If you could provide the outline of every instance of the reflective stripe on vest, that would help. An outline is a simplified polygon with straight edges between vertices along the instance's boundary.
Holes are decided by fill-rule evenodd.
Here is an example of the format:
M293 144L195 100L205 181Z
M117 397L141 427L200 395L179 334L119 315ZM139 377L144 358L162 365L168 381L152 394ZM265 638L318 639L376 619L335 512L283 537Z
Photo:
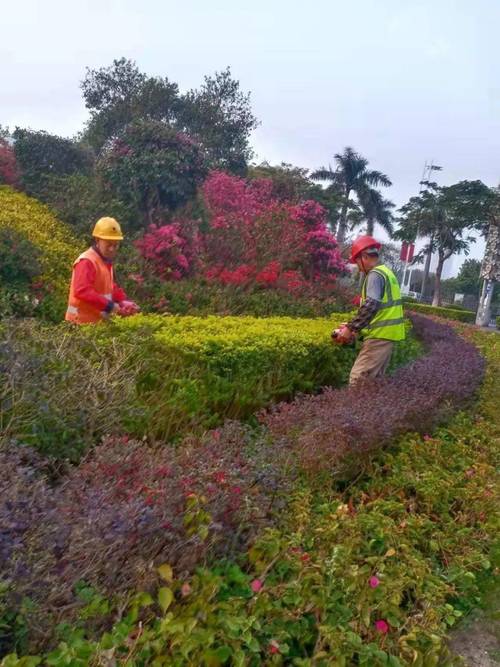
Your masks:
M378 265L373 270L384 278L384 291L381 305L369 325L361 332L364 338L378 338L397 341L405 339L405 327L401 295L399 285L395 275L389 268L384 265ZM366 277L362 288L361 303L366 302L366 291L367 279Z
M96 276L94 284L95 291L108 300L112 300L113 280L113 269L110 270L104 261L94 249L90 248L78 257L73 266L83 259L91 261L96 271ZM77 298L74 292L74 272L73 274L70 289L69 299L65 319L77 324L96 323L102 321L103 317L103 312L87 302Z

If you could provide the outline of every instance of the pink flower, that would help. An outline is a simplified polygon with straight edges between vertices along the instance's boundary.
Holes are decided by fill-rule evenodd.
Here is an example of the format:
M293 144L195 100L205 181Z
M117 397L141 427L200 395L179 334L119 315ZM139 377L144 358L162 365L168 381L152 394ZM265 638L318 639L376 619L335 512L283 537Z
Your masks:
M375 623L375 627L378 633L386 634L389 630L389 626L387 622L385 620L381 619L382 620L377 620Z
M371 588L376 588L379 586L380 582L380 580L375 576L371 576L369 580L369 584Z
M271 640L269 644L269 650L271 654L279 654L280 652L280 648L278 642L275 641L277 640Z
M423 440L426 442L430 441L431 439L432 441L432 437L430 435L426 434L423 436Z
M181 588L181 593L182 597L185 597L189 595L190 594L192 589L191 588L190 584L186 582L186 583L183 584Z
M222 484L226 482L226 473L223 471L218 471L214 473L214 479L218 484Z
M255 593L257 593L262 589L263 585L262 581L258 579L256 579L251 582L251 590Z

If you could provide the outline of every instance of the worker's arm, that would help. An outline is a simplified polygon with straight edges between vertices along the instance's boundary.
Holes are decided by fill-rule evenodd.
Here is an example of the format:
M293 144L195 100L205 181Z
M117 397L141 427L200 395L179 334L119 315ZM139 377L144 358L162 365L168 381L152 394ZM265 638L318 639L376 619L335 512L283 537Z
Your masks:
M368 326L380 308L382 302L385 286L385 279L381 274L372 271L367 275L366 296L366 301L360 307L355 317L345 325L355 334L359 333L362 329Z
M96 269L90 260L86 259L82 259L74 266L74 293L77 298L90 304L99 310L108 313L113 310L114 300L110 300L101 295L95 290L94 285L96 274Z
M113 288L112 297L114 302L120 303L126 300L127 300L126 292L115 283L113 283Z

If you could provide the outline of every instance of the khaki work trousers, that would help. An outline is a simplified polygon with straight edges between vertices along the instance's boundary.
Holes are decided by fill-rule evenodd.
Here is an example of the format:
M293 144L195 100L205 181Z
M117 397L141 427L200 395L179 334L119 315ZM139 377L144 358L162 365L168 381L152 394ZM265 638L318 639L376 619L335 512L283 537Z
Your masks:
M372 338L364 340L359 354L351 370L349 384L351 385L361 379L368 378L374 378L385 373L389 364L394 344L391 340Z

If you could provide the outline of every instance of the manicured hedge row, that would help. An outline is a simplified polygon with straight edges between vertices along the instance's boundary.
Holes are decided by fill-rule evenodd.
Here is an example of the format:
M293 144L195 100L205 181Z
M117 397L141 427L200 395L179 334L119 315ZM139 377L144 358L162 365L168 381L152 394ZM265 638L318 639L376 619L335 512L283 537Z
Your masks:
M423 313L421 314L433 315L453 320L469 323L474 323L476 316L475 312L453 308L435 307L430 305L413 302L406 303L405 309Z
M354 480L331 478L332 465L320 477L296 478L290 490L289 476L268 479L269 471L294 470L287 442L256 435L253 444L234 423L208 435L197 459L181 459L159 474L153 451L141 453L137 443L105 443L97 456L82 464L60 489L37 491L37 463L7 455L1 462L10 477L1 495L8 518L1 521L16 539L8 541L18 551L7 570L12 573L12 601L32 588L44 597L3 621L21 655L45 640L52 613L74 625L60 624L55 632L60 644L46 656L46 665L89 664L110 661L135 665L256 665L275 664L306 665L353 664L375 667L440 664L445 658L444 635L478 595L477 580L492 569L490 553L496 532L495 461L498 434L498 368L500 349L497 337L491 334L484 347L490 363L479 411L456 416L449 426L432 435L408 434L373 460L365 458L365 471ZM428 363L416 362L406 369L415 382L407 389L420 397L427 391L435 392L435 411L440 399L461 404L473 393L482 375L482 360L470 344L456 337L448 327L420 318L417 325L429 346ZM265 528L245 556L188 574L176 557L188 557L219 532L240 541L243 531L230 528L227 501L240 497L237 512L268 494L270 510L284 480L287 505L278 505L273 514L274 528ZM395 398L390 391L394 384L401 391L401 379L371 384L372 402L379 401L378 420L385 422L385 437L401 427L398 415L408 400L407 391ZM192 540L176 550L172 533L180 529L171 491L179 484L184 493L184 527L192 531ZM127 609L113 595L127 581L131 588L154 577L156 565L157 589L132 595ZM429 376L432 366L445 356L447 344L458 363L447 365L448 395L438 375ZM3 662L3 667L24 667L39 664L42 658L18 659L14 653ZM357 388L345 392L355 409L368 398L368 392ZM413 402L414 420L432 410L432 404ZM362 442L374 424L373 418L359 424L358 436ZM317 410L309 415L308 427L312 429L326 416ZM202 495L196 485L211 478L215 490ZM36 623L23 649L22 633L31 617ZM173 531L158 522L166 510L174 520ZM70 581L74 582L75 603L66 605ZM293 438L297 424L289 422L289 438ZM482 342L486 334L474 331L474 339ZM107 597L89 581L107 588ZM46 503L46 519L36 515ZM326 397L334 408L337 396ZM266 447L272 458L260 457ZM85 582L74 581L84 571ZM162 501L161 489L169 492Z
M339 385L345 381L355 354L353 349L331 345L330 332L345 316L337 315L331 318L314 319L231 317L191 317L139 316L100 327L73 328L68 325L49 326L33 321L13 321L0 324L0 363L5 377L2 425L7 434L50 455L74 460L103 434L123 433L165 441L188 432L199 432L228 418L245 418L272 402L288 398L299 392L312 392L326 385ZM411 338L397 349L394 365L417 355L419 345Z

